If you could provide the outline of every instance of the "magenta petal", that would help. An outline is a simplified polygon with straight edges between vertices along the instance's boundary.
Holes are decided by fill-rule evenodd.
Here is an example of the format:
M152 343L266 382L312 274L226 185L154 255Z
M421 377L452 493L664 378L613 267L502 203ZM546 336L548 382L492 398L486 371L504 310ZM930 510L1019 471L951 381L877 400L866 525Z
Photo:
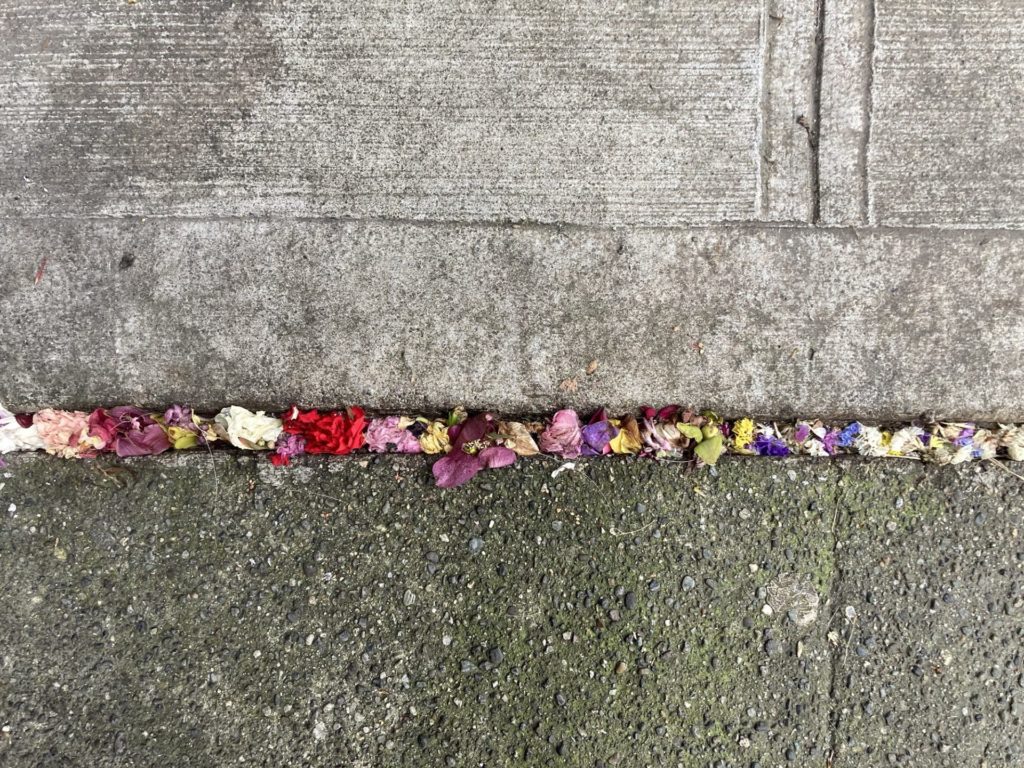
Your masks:
M170 450L171 446L160 426L152 422L151 424L139 430L134 430L118 437L116 447L117 455L121 457L128 457L154 455Z
M670 421L674 420L680 410L680 406L676 405L669 405L661 408L657 413L657 419L664 421Z
M479 440L485 436L491 429L493 420L490 414L482 413L471 417L462 423L458 432L452 439L452 443L453 447L458 447L464 444Z
M88 416L89 436L100 439L103 443L103 450L108 451L112 451L116 440L118 424L116 420L102 408L97 408Z
M492 446L481 451L478 457L485 468L495 469L511 465L515 462L516 456L515 452L508 448L503 446Z
M454 450L439 460L433 465L432 470L437 486L443 488L450 488L460 486L469 480L483 468L482 464L478 456L468 454L460 450Z

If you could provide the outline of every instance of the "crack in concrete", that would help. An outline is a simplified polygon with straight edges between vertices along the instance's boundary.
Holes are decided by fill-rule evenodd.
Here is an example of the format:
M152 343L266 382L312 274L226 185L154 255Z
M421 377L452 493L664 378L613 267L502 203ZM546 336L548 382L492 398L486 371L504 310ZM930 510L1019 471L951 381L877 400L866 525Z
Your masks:
M837 698L838 692L839 654L843 652L841 644L832 645L828 636L834 618L839 616L842 621L842 615L837 604L841 592L840 588L844 570L838 565L841 546L840 534L845 524L841 501L837 501L834 521L831 532L832 542L831 555L834 568L825 605L829 612L825 642L830 646L828 680L828 730L829 742L825 765L830 768L836 756L839 742L839 706Z
M812 89L812 123L808 130L808 137L811 149L810 164L810 175L812 206L811 211L811 223L818 224L821 218L820 148L820 134L822 91L824 59L825 0L817 0L815 10L816 18L815 22L814 55L815 59Z
M758 36L758 52L757 115L754 147L756 155L755 161L756 178L754 216L760 218L766 218L768 211L768 162L766 140L770 116L768 63L770 55L768 20L769 13L768 4L769 0L764 0L761 5L761 9Z
M186 223L222 223L343 225L347 224L447 229L494 229L565 233L588 232L592 233L655 232L756 232L808 231L847 236L856 241L866 236L891 234L1007 236L1013 238L1024 238L1024 228L1010 227L871 224L867 226L857 225L813 225L803 220L724 220L713 223L689 224L599 224L532 220L458 219L415 219L395 217L263 215L257 217L240 215L198 216L146 214L142 215L0 215L0 225L39 222L70 222L123 224Z

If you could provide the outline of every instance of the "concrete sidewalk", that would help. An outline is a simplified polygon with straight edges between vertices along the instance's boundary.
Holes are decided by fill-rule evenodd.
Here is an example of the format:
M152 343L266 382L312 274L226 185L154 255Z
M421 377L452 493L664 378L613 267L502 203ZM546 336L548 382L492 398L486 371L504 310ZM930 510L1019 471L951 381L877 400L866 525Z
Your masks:
M551 478L556 463L537 460L481 476L457 493L437 490L421 458L309 461L284 471L242 455L216 454L108 464L16 455L0 480L0 616L0 762L13 766L245 765L912 766L1022 765L1020 734L1024 691L1024 554L1021 480L994 467L939 468L904 462L725 460L716 472L692 474L670 463L604 460Z
M23 409L118 402L330 406L414 408L462 404L506 410L681 400L735 414L1024 419L1018 376L1024 361L1020 230L1024 221L1024 6L1011 0L964 4L918 0L685 0L671 3L543 2L271 2L9 0L0 4L0 355L0 402ZM568 398L558 382L580 376L592 359L600 370Z

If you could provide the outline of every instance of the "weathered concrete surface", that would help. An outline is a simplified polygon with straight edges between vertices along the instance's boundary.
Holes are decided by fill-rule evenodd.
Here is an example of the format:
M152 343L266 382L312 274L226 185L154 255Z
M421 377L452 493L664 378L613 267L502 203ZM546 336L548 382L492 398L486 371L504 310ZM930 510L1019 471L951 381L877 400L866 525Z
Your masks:
M905 765L1020 765L1022 545L1021 481L995 468L936 469L908 463L725 461L717 473L688 474L681 465L603 460L551 479L552 462L537 461L480 477L456 493L436 490L420 458L309 462L281 472L259 458L195 454L174 459L109 465L17 456L0 481L0 760L5 766L246 765L737 765L862 766Z
M368 2L0 0L0 396L14 407L181 400L212 407L230 401L281 408L291 402L437 408L458 403L510 410L549 410L553 405L682 400L736 413L1024 419L1020 240L992 228L1019 229L1024 219L1024 6L1014 0L960 3L913 0L687 0L672 2ZM766 222L792 227L789 233L756 228ZM600 363L596 376L581 376L592 358ZM557 387L579 377L576 396ZM809 223L858 227L820 231Z
M935 2L931 0L877 0L873 54L874 59L868 158L871 221L876 223L961 227L1021 227L1024 223L1024 85L1024 6L1016 0L987 0L983 2Z
M253 2L52 0L27 2L0 3L0 144L5 171L0 180L0 206L8 214L240 215L265 214L643 224L751 219L758 215L761 139L770 165L762 174L794 217L808 208L807 151L794 146L796 112L806 113L813 57L811 7L786 1L786 29L761 45L762 5L752 0L650 3L585 0L567 5L535 0L504 2ZM773 219L785 214L774 207L761 212ZM766 114L770 129L757 130Z
M914 417L921 414L1024 419L1018 376L1024 364L1024 317L1017 311L1024 274L1024 238L1017 234L950 234L783 229L607 230L324 222L76 222L7 221L0 226L0 310L6 321L0 353L0 401L13 408L127 402L159 406L177 400L212 409L229 402L274 407L360 403L373 407L427 408L458 404L512 411L549 410L554 403L632 407L641 402L690 402L731 414ZM574 395L558 388L569 377L580 384ZM583 372L593 358L600 364L592 377ZM45 258L45 272L37 284L33 278Z
M862 487L854 504L865 508L847 519L842 540L843 550L833 610L841 636L835 678L838 767L894 764L939 766L1024 765L1024 742L1020 739L1024 713L1024 483L1018 477L979 475L976 483L924 484L917 498L939 495L945 514L930 515L914 503L914 495L901 496L902 506L896 514L873 511Z

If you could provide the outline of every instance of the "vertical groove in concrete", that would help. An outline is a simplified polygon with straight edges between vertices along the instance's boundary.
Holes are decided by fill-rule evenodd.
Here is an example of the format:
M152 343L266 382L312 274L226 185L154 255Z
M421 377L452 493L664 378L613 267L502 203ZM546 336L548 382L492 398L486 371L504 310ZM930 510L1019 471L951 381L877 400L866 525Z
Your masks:
M810 136L812 152L810 169L811 173L812 202L811 221L817 225L820 221L821 202L820 197L820 144L821 100L824 50L824 38L826 5L825 0L817 0L815 11L815 33L814 78L812 99L813 121Z
M837 501L834 523L831 530L831 547L833 570L824 607L827 612L827 621L825 630L826 642L829 643L828 634L832 627L833 620L838 610L839 597L842 592L841 587L842 569L839 565L840 547L840 534L846 522ZM840 646L830 647L829 660L828 720L827 727L829 742L825 765L831 766L839 748L839 729L838 678L840 666L839 660Z
M825 6L821 15L822 45L819 51L821 58L818 87L820 123L818 127L818 164L820 199L820 223L827 225L858 226L867 224L869 201L867 163L869 133L874 11L873 0L823 0Z
M768 36L768 0L762 0L758 36L758 78L757 97L758 101L755 146L756 189L755 194L755 218L762 219L766 218L768 209L768 193L767 180L768 176L767 159L768 149L766 139L769 118L768 99L768 57L769 53Z
M767 0L761 9L759 59L761 81L758 115L759 172L757 216L762 220L810 223L814 220L816 176L814 155L816 138L815 78L817 50L816 42L818 14L816 6L794 0Z
M869 152L872 123L874 67L876 24L876 0L867 0L867 20L865 32L866 38L866 54L864 58L864 115L863 120L864 128L860 159L863 182L862 190L863 202L862 223L869 224L874 221L871 203Z

